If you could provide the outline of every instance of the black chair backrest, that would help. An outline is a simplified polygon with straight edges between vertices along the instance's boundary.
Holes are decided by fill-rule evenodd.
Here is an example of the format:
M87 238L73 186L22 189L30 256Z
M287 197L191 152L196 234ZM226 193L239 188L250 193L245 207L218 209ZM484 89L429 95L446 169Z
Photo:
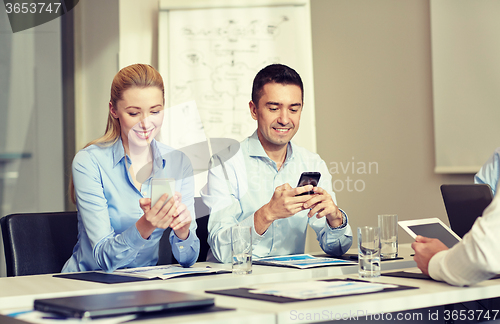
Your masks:
M196 233L200 241L200 252L198 262L204 262L207 258L207 254L209 250L208 237L208 223L210 210L202 201L201 197L195 197L195 211L196 215L197 227Z
M451 229L462 238L472 227L477 218L482 216L483 212L493 199L493 194L490 186L486 184L443 184L440 188Z
M70 257L77 241L78 233L78 228L77 211L70 212L37 213L21 214L14 214L6 216L0 219L2 233L6 260L7 276L16 276L55 273L60 272L65 263Z
M200 197L195 197L195 209L197 226L196 233L200 241L200 253L197 262L202 262L206 261L209 246L207 241L208 237L208 228L207 230L209 215L209 209L202 201ZM171 251L171 246L168 238L171 231L171 228L166 229L160 240L159 249L159 257L157 265L161 265L174 264L178 263L174 257Z
M206 261L208 252L209 250L209 245L207 241L208 237L208 232L207 227L208 225L209 215L207 215L200 218L197 218L197 227L198 225L196 232L198 237L200 241L200 252L198 260L198 262L202 262Z

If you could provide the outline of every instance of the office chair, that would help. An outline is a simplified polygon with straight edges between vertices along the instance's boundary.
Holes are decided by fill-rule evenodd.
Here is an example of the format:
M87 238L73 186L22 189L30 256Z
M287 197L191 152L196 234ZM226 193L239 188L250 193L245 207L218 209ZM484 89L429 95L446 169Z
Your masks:
M206 261L209 246L207 241L208 237L208 230L209 208L202 202L201 197L194 197L195 203L194 203L196 218L197 226L196 233L200 241L200 252L198 257L197 262L202 262ZM171 246L168 238L171 232L171 228L167 228L164 232L160 240L159 249L159 257L157 265L178 264L171 251Z
M70 257L77 241L78 233L77 225L78 223L76 210L71 212L34 213L24 214L11 214L0 219L0 223L2 232L7 270L7 276L17 276L41 274L56 273L60 272L65 263Z

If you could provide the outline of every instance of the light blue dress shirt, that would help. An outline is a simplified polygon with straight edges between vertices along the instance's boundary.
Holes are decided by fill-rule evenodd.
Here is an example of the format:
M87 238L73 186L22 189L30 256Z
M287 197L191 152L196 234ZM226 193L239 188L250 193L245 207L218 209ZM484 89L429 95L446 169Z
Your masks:
M209 233L208 240L212 252L217 260L227 263L231 261L231 243L230 228L236 224L252 226L253 257L264 257L304 253L307 224L313 228L322 249L330 255L339 256L343 254L351 247L352 241L351 229L344 213L344 225L334 230L328 224L325 218L307 217L308 209L287 218L275 220L263 235L259 235L254 228L254 213L270 200L276 187L288 182L292 188L296 186L302 172L309 171L320 171L321 177L318 186L326 190L336 203L335 195L332 189L332 178L325 163L319 156L291 143L287 146L287 155L283 166L278 171L276 163L267 156L255 132L252 136L217 153L212 159L207 184L201 191L202 200L210 209L208 228Z
M482 167L478 173L474 176L474 182L478 184L488 184L491 188L494 196L496 194L499 176L500 168L500 147L495 149L494 153Z
M159 242L164 230L156 228L148 239L143 239L135 225L138 219L144 214L139 204L139 199L150 197L150 184L152 178L175 178L175 189L182 194L182 202L187 206L192 218L189 237L185 240L180 239L171 231L169 238L174 256L181 265L187 267L195 263L199 254L200 242L196 235L196 225L194 209L194 180L190 161L183 153L153 140L151 144L153 155L153 174L143 183L140 192L134 185L127 167L131 165L131 159L125 154L121 138L115 144L107 146L92 145L78 152L73 160L72 172L76 195L78 214L78 241L74 248L72 255L63 268L62 272L70 272L96 270L111 272L119 268L150 266L157 264Z

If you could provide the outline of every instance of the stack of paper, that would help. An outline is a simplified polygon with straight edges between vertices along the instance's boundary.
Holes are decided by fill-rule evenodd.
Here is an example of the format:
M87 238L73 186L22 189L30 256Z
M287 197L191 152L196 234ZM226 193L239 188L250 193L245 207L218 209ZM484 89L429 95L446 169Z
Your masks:
M300 299L306 299L349 295L375 292L383 290L386 288L395 288L398 286L387 284L373 283L365 282L343 281L335 281L331 282L323 281L305 281L307 282L289 283L282 283L262 286L258 289L250 290L249 292L257 294L264 294L291 298Z
M188 268L184 268L179 266L173 265L168 265L164 266L158 266L142 267L126 269L120 269L115 271L115 273L120 274L129 275L139 277L148 278L152 278L169 279L175 277L194 274L206 274L224 272L228 272L228 271L219 269L209 268L194 267Z
M295 255L292 255L280 257L268 257L264 258L254 259L253 263L263 265L280 266L293 267L303 269L315 267L330 266L347 265L356 264L356 262L347 260L333 258L321 257L315 257L311 255L307 254L299 254Z

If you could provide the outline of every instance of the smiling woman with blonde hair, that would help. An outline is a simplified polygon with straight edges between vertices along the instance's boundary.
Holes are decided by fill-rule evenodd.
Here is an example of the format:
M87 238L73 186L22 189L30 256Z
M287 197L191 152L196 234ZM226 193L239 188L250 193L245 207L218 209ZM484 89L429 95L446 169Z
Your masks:
M190 161L184 154L154 140L162 125L164 109L164 89L162 77L152 66L141 64L134 64L121 69L113 79L106 132L103 136L91 142L75 155L72 166L72 182L70 186L70 195L77 206L79 238L72 255L63 268L63 272L98 270L111 272L119 268L157 265L160 238L166 228L172 228L169 238L174 256L182 266L190 266L197 260L200 244L196 234L196 223L191 217L194 213L194 181ZM152 207L150 196L152 178L175 178L175 192L171 198L166 193Z

